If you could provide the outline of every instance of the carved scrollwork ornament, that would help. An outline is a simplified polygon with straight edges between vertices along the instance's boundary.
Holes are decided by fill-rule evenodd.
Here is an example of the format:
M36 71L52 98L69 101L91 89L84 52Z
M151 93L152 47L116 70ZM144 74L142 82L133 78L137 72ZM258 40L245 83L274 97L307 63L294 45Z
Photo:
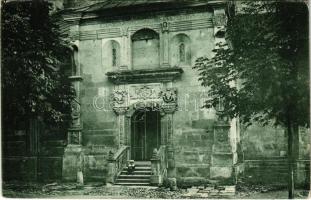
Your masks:
M75 120L79 118L80 116L80 104L75 100L74 100L71 105L71 116L73 120Z
M159 152L155 147L152 154L152 159L159 159L160 158L159 153Z
M126 114L127 110L128 112L129 107L114 107L113 109L116 114L118 115L122 115Z
M114 153L110 150L108 154L108 160L112 161L114 156Z
M76 131L73 131L69 132L70 136L69 134L70 139L70 143L73 144L80 144L80 132Z
M112 99L114 104L123 104L125 101L127 94L127 92L122 90L114 90L112 95Z
M138 96L141 99L145 99L143 100L149 99L153 92L152 88L146 85L143 86L138 88L137 87L135 91Z
M127 36L129 31L128 27L124 27L126 28L122 28L121 31L122 36Z
M161 91L159 95L160 95L165 103L176 103L177 101L177 89L175 88L170 88L168 89L167 89L163 91Z
M225 26L226 24L226 18L225 14L215 14L213 18L214 26Z

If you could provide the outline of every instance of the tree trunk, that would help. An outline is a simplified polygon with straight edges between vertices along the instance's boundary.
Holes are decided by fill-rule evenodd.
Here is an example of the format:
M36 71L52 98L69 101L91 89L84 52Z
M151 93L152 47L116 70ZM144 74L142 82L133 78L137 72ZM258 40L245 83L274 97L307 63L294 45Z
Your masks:
M298 127L299 126L295 125L289 121L287 125L288 141L288 197L289 199L293 199L294 197L294 173L296 161L296 156L298 152L298 143L297 145L298 139Z

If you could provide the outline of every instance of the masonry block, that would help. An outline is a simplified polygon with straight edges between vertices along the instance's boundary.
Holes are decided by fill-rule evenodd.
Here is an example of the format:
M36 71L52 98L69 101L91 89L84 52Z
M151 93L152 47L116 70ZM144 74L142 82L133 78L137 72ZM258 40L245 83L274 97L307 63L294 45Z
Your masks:
M233 173L233 167L227 167L213 166L211 167L210 168L210 177L213 179L221 178L220 179L224 178L228 178L232 177Z
M219 154L213 154L211 157L211 164L214 166L232 166L233 164L233 157L232 153L223 154L217 153Z
M63 171L62 169L63 175L62 173L63 180L68 181L76 181L77 179L77 173L80 169L81 171L82 166L80 166L81 160L82 147L79 145L69 145L65 148L65 152L63 158Z

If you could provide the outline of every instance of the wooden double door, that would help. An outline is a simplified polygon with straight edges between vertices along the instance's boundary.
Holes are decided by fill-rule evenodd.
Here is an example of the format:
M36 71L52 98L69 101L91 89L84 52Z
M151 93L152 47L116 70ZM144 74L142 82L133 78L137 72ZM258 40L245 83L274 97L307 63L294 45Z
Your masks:
M161 139L161 130L160 115L158 111L138 111L134 113L131 119L131 159L138 161L145 161L151 159L154 148L159 148Z

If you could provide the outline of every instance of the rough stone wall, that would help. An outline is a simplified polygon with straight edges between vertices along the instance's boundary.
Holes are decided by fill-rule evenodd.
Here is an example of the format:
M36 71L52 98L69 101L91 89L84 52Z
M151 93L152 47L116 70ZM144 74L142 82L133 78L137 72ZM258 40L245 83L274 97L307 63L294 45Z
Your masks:
M196 58L210 54L214 46L213 30L212 28L188 31L181 32L190 37L191 55L191 62L188 64L182 63L181 66L183 68L184 72L180 81L177 81L172 85L178 89L178 111L175 112L174 117L174 130L173 139L175 147L175 157L177 176L182 179L179 181L194 179L199 180L203 178L209 178L209 171L213 139L213 130L212 125L216 114L211 110L202 109L203 103L207 97L206 88L201 87L199 82L197 81L198 75L196 70L192 69ZM178 60L176 53L172 51L171 61Z
M244 131L242 135L244 157L245 159L245 176L246 180L253 183L274 184L287 184L287 173L288 168L287 159L287 136L283 128L270 126L262 127L259 125L253 125ZM310 139L309 130L304 128L299 128L299 154L295 171L296 183L300 186L307 186L309 183L309 176L310 170L309 165Z
M85 179L96 179L103 180L107 172L106 161L109 150L113 150L117 143L115 133L116 135L116 116L109 107L109 94L112 89L111 83L108 82L105 73L111 70L111 68L104 68L102 65L102 40L85 40L79 42L79 57L83 80L81 88L81 102L82 106L81 109L83 125L82 140L82 144L85 148L84 157L84 165Z

